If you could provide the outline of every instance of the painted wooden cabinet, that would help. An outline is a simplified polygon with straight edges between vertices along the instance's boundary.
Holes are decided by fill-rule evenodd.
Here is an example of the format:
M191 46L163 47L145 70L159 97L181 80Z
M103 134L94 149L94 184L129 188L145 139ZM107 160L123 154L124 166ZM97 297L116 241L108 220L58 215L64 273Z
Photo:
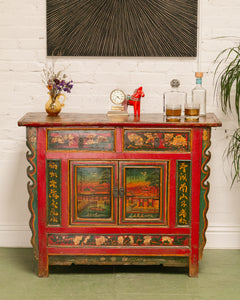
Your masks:
M209 152L211 127L222 126L213 113L200 118L199 122L187 123L183 119L177 123L167 123L161 114L147 114L137 118L130 116L124 119L108 118L104 115L71 114L63 113L58 117L49 117L44 113L28 113L18 122L19 126L27 126L27 158L30 164L27 171L30 180L28 186L31 217L32 243L39 276L49 276L49 265L92 264L105 265L110 264L139 265L162 264L166 266L189 266L189 276L197 276L199 259L200 261L206 241L205 234L207 227L206 213L208 209L209 171L207 164L210 158Z

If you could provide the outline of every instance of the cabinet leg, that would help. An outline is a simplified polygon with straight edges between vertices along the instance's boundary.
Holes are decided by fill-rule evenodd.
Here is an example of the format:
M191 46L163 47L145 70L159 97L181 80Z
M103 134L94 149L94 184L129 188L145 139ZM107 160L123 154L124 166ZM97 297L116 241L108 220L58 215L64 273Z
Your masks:
M39 258L38 266L38 270L37 272L39 277L47 277L49 276L49 272L48 259L44 260Z
M199 268L198 261L194 260L193 262L191 256L189 259L189 276L192 277L198 277L198 272Z
M49 272L48 269L44 269L44 270L39 268L38 272L38 276L41 277L48 277L49 276Z

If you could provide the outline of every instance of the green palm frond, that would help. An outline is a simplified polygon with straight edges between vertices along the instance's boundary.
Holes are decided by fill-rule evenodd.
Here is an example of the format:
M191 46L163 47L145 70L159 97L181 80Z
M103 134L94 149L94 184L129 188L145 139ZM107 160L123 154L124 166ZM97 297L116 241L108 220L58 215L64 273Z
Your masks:
M240 128L239 128L235 130L231 139L228 146L226 153L227 157L231 159L232 161L232 185L233 185L235 181L240 181Z
M240 44L239 46L225 49L221 51L213 63L216 64L214 75L215 86L214 93L216 96L217 91L220 90L220 100L222 111L226 114L228 110L232 113L231 99L231 95L233 91L235 95L235 104L234 106L237 114L238 120L239 125L240 123L239 101L240 95Z
M221 51L214 61L214 63L216 66L214 74L215 87L214 88L214 93L215 97L220 90L220 102L222 110L226 114L229 110L231 113L233 108L234 108L236 112L238 120L238 125L240 125L240 84L240 44L236 47L228 48ZM231 159L232 163L232 186L236 181L240 181L240 128L237 128L234 132L229 143L225 153L227 157ZM232 99L234 94L234 104L232 108L231 99Z

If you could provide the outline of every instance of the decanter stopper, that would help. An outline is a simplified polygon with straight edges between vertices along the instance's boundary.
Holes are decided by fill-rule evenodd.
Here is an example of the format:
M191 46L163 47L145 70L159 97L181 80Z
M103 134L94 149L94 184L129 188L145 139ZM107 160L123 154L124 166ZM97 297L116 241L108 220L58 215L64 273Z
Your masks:
M180 81L178 79L175 79L171 80L170 84L172 88L178 88L180 85Z

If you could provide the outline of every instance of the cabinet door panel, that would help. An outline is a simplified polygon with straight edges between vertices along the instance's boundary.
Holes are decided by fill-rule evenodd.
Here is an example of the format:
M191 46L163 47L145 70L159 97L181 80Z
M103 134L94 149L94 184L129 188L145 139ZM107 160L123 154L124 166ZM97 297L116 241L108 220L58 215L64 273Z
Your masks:
M70 186L71 190L70 195L70 214L71 224L95 224L95 225L104 223L107 224L116 224L116 209L117 203L114 191L117 184L117 162L110 162L70 161Z
M152 162L120 162L120 223L125 224L153 224L160 225L158 224L167 225L168 196L168 170L168 162Z

